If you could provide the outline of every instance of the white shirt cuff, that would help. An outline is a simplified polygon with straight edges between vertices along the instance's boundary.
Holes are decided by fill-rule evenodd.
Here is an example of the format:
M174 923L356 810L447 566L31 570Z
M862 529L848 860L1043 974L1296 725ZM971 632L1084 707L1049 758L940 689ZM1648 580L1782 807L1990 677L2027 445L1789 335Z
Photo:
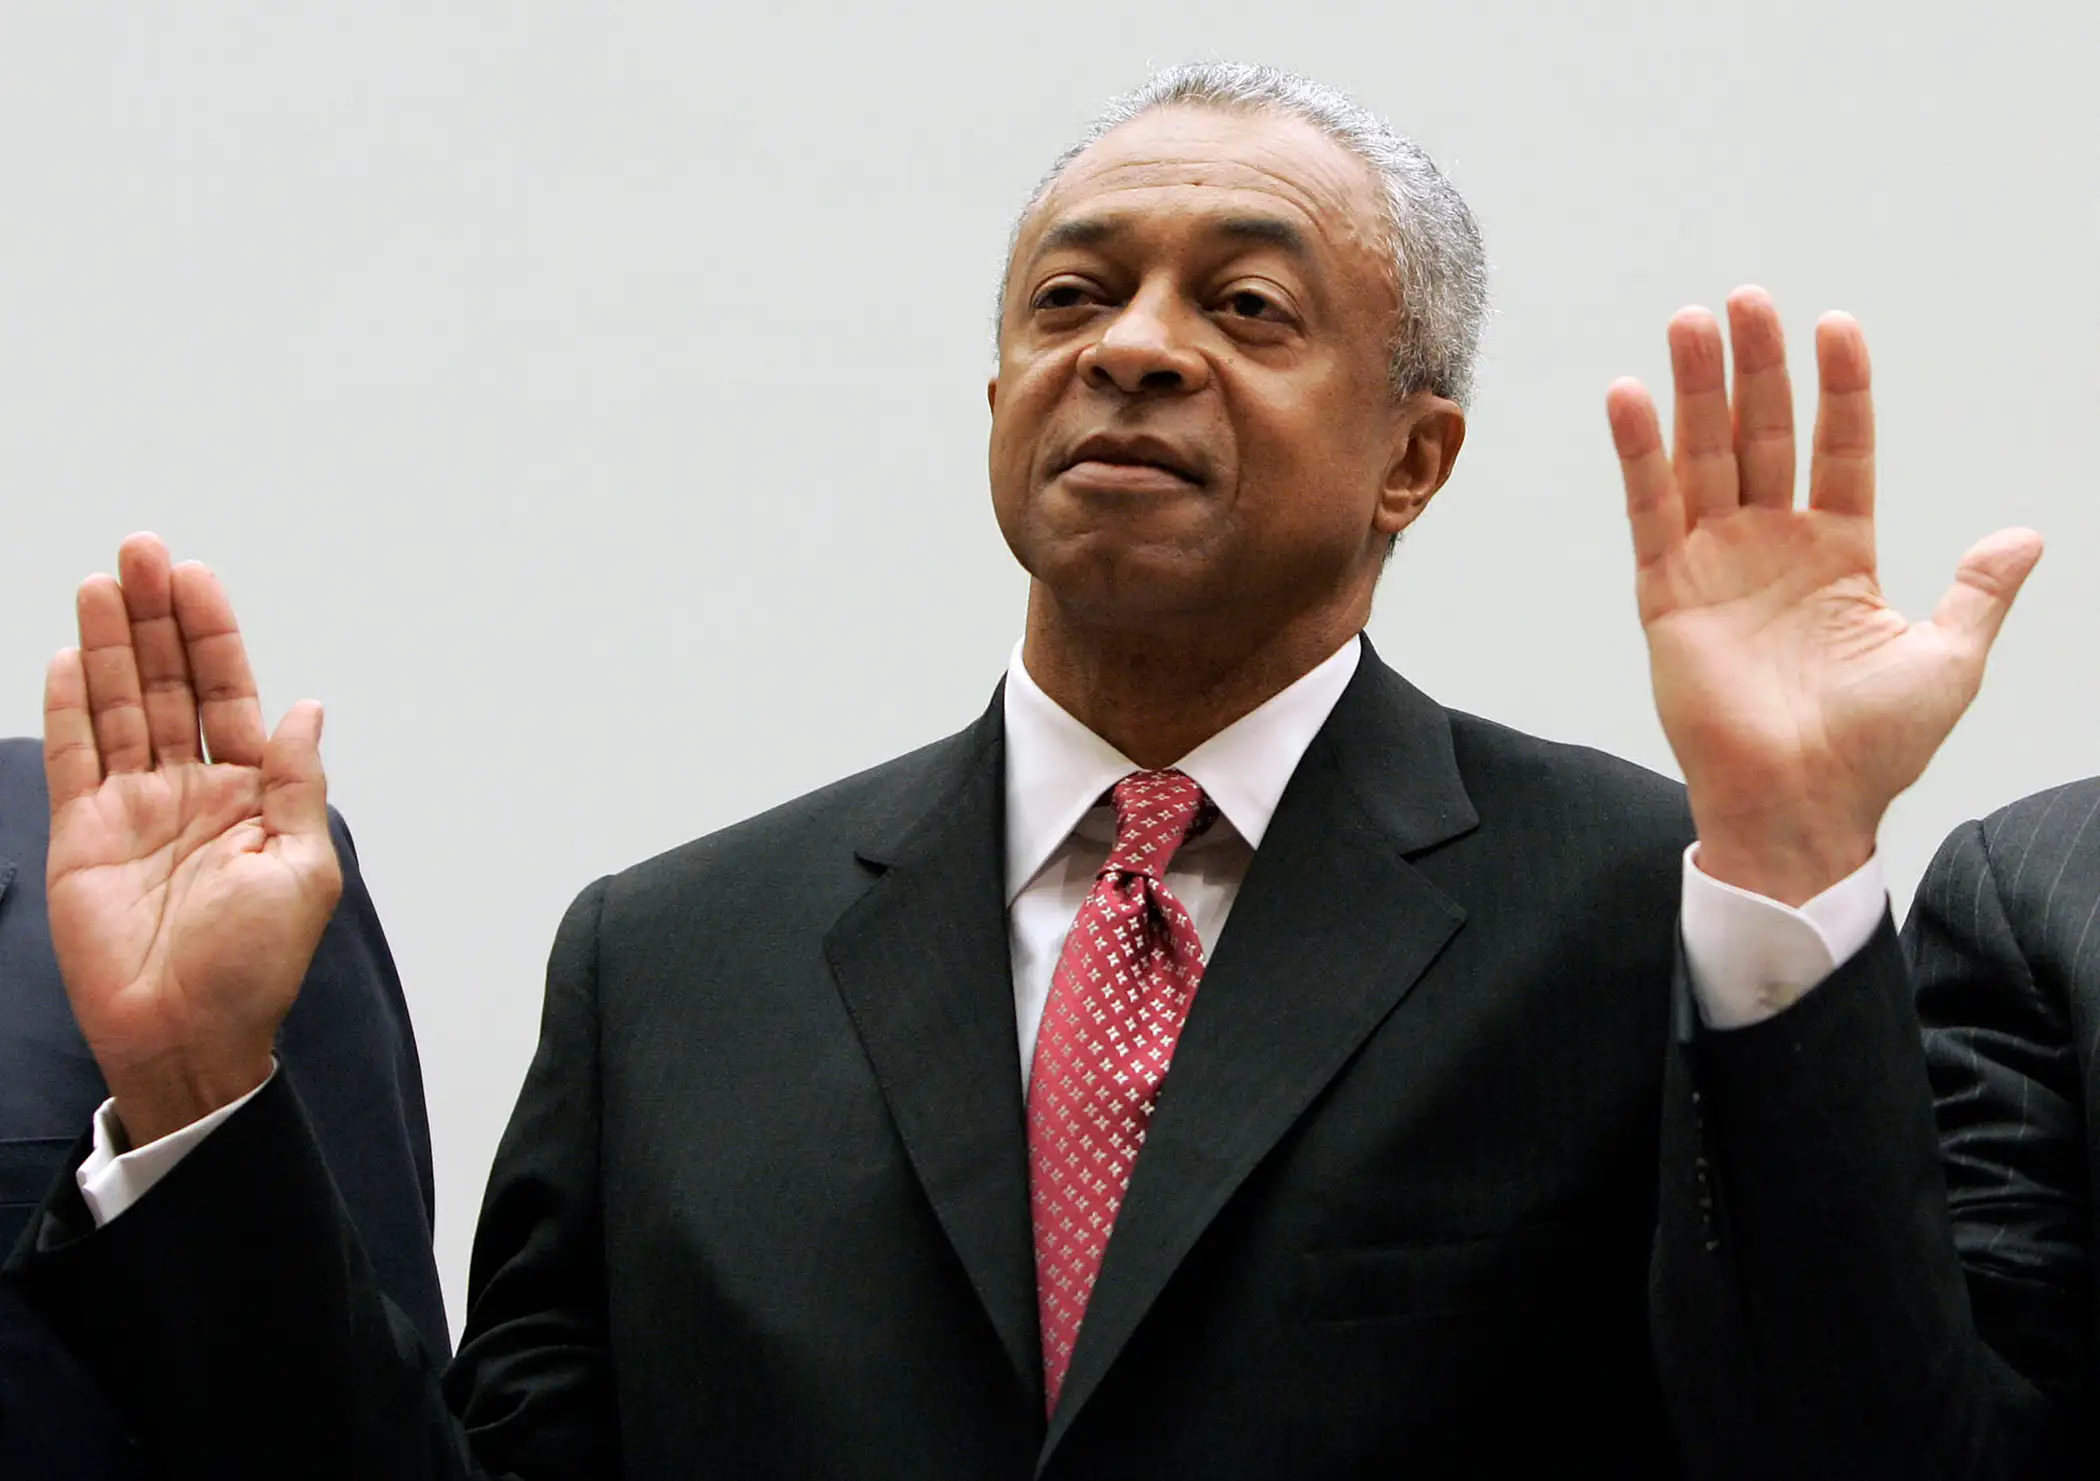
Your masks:
M1738 1028L1759 1022L1787 1008L1865 946L1880 924L1887 902L1885 878L1877 853L1856 871L1796 909L1713 878L1696 867L1696 843L1684 853L1681 931L1693 995L1705 1024L1712 1029Z
M116 1149L126 1141L111 1098L104 1101L93 1117L93 1149L75 1173L79 1191L98 1228L105 1226L140 1200L217 1127L227 1120L275 1077L276 1067L274 1060L270 1077L245 1095L182 1128L144 1146L120 1153Z

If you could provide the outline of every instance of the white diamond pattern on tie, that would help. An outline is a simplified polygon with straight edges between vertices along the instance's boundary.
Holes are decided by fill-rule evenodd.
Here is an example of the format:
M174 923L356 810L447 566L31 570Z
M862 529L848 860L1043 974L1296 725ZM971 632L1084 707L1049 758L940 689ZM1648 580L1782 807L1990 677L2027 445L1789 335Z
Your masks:
M1182 842L1214 813L1198 784L1179 771L1135 772L1112 789L1117 819L1114 844L1066 939L1047 1001L1033 1059L1028 1096L1031 1191L1046 1406L1054 1410L1084 1315L1167 1069L1203 970L1202 946L1191 918L1163 883L1164 872Z

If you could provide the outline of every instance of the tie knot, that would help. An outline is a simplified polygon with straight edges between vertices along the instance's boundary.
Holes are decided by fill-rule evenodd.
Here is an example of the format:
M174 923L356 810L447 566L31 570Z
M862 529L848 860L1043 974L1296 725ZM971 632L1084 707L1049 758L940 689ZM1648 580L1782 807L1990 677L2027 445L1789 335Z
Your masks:
M1179 770L1137 771L1119 781L1111 791L1116 817L1116 834L1104 869L1139 874L1157 880L1162 878L1172 858L1185 839L1208 824L1217 812L1199 784Z

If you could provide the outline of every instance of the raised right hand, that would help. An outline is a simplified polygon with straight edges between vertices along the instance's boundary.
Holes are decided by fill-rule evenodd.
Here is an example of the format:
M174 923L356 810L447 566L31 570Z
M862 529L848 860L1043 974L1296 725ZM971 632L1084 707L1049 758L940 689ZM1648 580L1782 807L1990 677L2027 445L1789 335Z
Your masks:
M268 1078L275 1040L341 892L341 874L329 831L318 703L302 702L267 737L244 645L223 588L202 565L171 566L166 547L152 535L134 535L120 549L120 581L99 574L82 583L78 598L79 648L63 650L50 664L45 698L45 760L52 812L47 884L53 944L76 1018L100 1065L133 1146L155 1140L242 1096Z
M1816 329L1820 390L1805 506L1796 506L1794 408L1778 311L1762 289L1742 288L1728 301L1736 385L1729 394L1719 322L1702 308L1683 312L1669 325L1678 435L1666 450L1653 400L1637 382L1615 384L1607 404L1623 470L1636 555L1636 586L1659 715L1685 776L1703 873L1793 906L1806 902L1868 861L1889 803L1916 780L1980 688L1988 652L2021 586L2043 551L2039 535L2007 528L1973 546L1933 616L1912 623L1888 605L1877 580L1873 408L1866 342L1856 321L1828 314Z

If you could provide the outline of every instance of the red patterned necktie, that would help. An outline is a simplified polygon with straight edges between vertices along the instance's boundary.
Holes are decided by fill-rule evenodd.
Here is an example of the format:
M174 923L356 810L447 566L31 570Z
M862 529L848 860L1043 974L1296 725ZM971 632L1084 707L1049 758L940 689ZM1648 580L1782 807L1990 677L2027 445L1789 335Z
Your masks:
M1182 772L1135 772L1113 787L1116 839L1064 942L1034 1048L1028 1098L1031 1195L1046 1406L1054 1411L1088 1302L1150 1118L1205 963L1192 918L1164 885L1163 876L1179 845L1215 813L1199 785Z

